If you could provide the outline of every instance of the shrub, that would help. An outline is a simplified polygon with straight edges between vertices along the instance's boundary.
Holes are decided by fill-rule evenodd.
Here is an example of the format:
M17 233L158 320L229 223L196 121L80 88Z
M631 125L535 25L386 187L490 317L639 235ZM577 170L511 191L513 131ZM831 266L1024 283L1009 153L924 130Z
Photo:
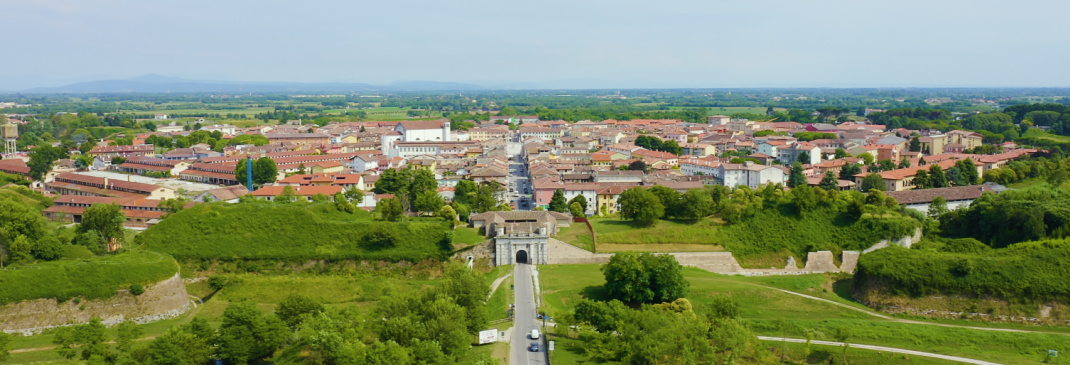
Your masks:
M129 292L133 295L138 296L144 293L146 291L140 283L135 283L130 286Z

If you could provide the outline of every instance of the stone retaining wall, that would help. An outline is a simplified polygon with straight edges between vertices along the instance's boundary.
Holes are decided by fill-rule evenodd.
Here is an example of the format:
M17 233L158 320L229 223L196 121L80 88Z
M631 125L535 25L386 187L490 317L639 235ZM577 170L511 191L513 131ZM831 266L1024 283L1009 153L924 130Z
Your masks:
M84 300L77 303L73 300L58 304L55 299L39 299L10 303L0 306L0 330L10 333L32 334L51 328L86 323L93 317L98 317L107 325L113 325L125 321L133 321L139 323L146 323L176 317L191 309L191 303L180 275L176 273L173 277L145 287L145 292L138 296L131 295L125 288L121 290L114 296L108 299Z

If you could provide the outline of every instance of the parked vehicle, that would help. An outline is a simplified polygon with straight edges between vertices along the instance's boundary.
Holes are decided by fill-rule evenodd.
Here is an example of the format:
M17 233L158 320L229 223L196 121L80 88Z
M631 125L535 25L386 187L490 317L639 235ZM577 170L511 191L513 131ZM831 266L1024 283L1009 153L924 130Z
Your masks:
M532 329L530 334L530 338L533 340L535 340L539 339L540 335L540 333L538 329Z
M531 343L531 344L529 347L529 351L534 352L539 352L539 344L537 343Z

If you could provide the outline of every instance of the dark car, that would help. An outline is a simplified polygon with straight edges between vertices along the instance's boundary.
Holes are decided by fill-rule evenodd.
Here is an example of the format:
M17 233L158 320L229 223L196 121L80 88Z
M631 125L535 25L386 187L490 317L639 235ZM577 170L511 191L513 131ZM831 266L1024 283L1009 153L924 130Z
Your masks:
M539 352L539 344L537 343L531 343L531 344L528 349L529 351L534 352Z

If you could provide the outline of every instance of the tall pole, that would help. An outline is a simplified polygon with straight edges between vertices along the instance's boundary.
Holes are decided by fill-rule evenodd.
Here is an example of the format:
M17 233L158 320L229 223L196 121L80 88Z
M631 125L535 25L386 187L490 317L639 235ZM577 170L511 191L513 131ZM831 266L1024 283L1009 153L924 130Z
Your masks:
M247 179L247 185L249 192L253 192L253 168L252 157L251 153L247 159L247 173L246 171Z

